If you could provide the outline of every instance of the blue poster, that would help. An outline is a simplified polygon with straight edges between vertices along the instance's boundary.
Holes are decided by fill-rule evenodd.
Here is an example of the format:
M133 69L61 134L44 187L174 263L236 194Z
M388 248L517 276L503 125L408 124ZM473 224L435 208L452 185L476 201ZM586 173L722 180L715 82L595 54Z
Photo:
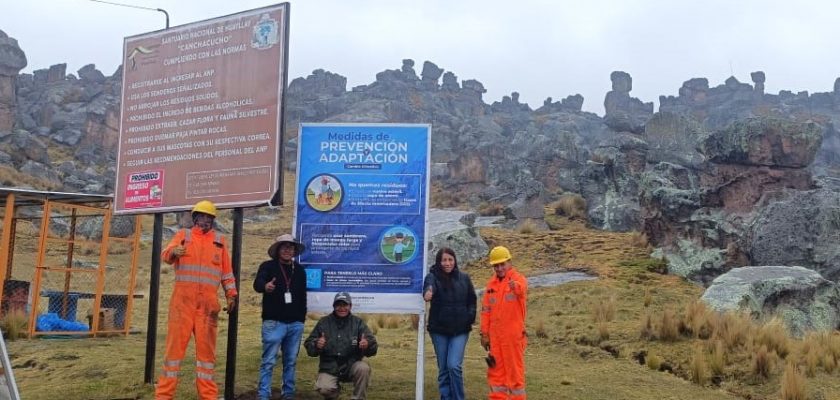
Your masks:
M307 271L308 307L314 311L331 311L334 293L345 291L352 295L354 312L418 313L424 308L421 293L426 261L426 224L428 204L429 166L431 129L429 125L409 124L302 124L299 133L297 184L294 226L295 236L307 247L298 259Z

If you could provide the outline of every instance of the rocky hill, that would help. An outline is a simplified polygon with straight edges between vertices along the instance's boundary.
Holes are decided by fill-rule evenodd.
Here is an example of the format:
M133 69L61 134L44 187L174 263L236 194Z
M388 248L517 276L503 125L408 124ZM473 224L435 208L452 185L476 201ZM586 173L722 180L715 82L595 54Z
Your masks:
M834 124L840 116L840 79L830 93L764 93L765 75L761 72L752 73L752 84L738 82L734 77L713 88L705 78L688 79L675 96L660 97L660 109L631 96L633 78L626 72L611 73L612 90L604 95L605 116L582 111L584 97L574 94L558 101L548 98L537 109L520 102L517 92L489 104L483 98L485 90L480 81L464 80L426 60L418 76L413 60L403 60L401 68L379 72L374 82L348 89L346 77L322 70L290 81L286 99L286 160L294 160L299 122L380 122L431 123L433 134L433 182L466 205L493 204L505 212L511 226L529 221L543 227L543 207L564 192L578 193L585 199L589 224L600 229L619 231L641 230L668 261L671 272L705 282L738 265L799 265L817 270L830 279L840 276L840 256L832 245L840 232L840 204L835 177L840 176L840 138ZM0 31L0 155L2 184L99 193L112 193L119 121L121 69L108 77L90 64L70 75L63 63L28 74L18 74L26 65L26 56L14 40Z

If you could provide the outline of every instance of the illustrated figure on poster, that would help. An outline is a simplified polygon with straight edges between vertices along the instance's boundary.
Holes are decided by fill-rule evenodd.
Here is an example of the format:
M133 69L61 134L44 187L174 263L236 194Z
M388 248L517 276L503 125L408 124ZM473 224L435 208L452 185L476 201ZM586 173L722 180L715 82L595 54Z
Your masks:
M305 195L304 199L309 206L316 211L325 212L331 211L340 205L342 197L342 184L336 177L328 174L320 174L312 177L306 185Z
M334 191L329 184L331 182L327 176L323 176L321 179L320 194L319 192L317 203L323 205L332 205L334 198Z
M404 226L393 226L383 233L380 240L380 250L381 254L388 262L396 264L403 264L412 261L417 252L417 243L416 234L408 228Z
M403 252L405 248L405 244L402 242L405 240L403 232L397 232L395 235L395 243L393 249L393 255L396 262L402 262L403 258Z

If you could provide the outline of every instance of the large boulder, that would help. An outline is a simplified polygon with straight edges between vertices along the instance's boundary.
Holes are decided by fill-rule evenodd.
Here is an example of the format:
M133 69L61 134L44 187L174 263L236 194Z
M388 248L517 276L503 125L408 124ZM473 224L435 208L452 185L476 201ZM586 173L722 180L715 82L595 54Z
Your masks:
M655 258L665 258L667 262L668 273L703 283L707 283L722 273L725 266L725 250L704 247L692 240L684 239L679 239L671 246L656 249L652 255Z
M14 76L27 65L27 59L25 54L15 39L10 37L0 29L0 75L7 76Z
M434 264L436 254L441 247L448 247L453 249L457 252L458 261L461 266L486 256L489 250L487 245L474 225L476 214L471 212L451 210L429 209L428 236L430 240L428 246L428 255L427 264L430 266Z
M788 190L769 200L767 205L759 209L758 214L752 225L750 252L754 264L802 265L814 269L827 278L836 281L840 278L840 248L837 244L840 240L840 192L825 189L806 191Z
M20 48L16 40L7 36L1 29L0 32L0 132L9 131L14 127L16 108L16 95L15 91L16 81L16 77L19 71L27 65L27 60L25 54Z
M661 162L667 162L685 166L699 166L705 161L705 157L695 149L706 134L703 125L688 115L669 112L658 112L645 124L644 137L649 147L648 162L654 163Z
M750 118L735 122L725 129L714 132L705 139L701 147L704 154L714 163L793 168L804 168L812 163L821 145L824 128L813 122L801 122L772 118Z
M833 330L840 326L840 314L837 309L840 304L840 291L836 284L822 277L818 272L797 266L752 266L734 269L716 278L705 292L701 299L713 309L721 312L732 311L746 311L758 319L773 316L781 317L793 334L800 335L807 331L818 330Z
M612 90L606 94L604 102L605 112L604 121L609 127L618 132L629 132L640 134L644 132L644 126L648 119L652 116L654 107L652 102L645 103L629 94L632 89L632 78L628 73L621 71L613 71L610 76L612 83Z
M638 177L645 169L648 150L647 143L635 135L624 133L603 140L593 150L591 158L581 170L579 178L580 186L579 192L586 199L588 218L592 225L602 229L613 231L627 231L639 229L641 221L639 202L639 190Z
M670 244L676 241L677 235L683 231L679 226L687 223L694 212L702 206L701 201L702 194L699 187L698 179L695 172L680 165L665 162L661 162L641 174L639 194L640 210L643 230L654 244Z

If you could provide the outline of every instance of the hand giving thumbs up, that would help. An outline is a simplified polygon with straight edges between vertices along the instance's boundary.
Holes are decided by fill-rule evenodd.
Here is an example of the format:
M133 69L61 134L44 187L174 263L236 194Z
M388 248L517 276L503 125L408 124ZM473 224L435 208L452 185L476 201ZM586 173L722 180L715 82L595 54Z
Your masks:
M325 346L326 344L326 340L325 333L323 332L321 332L321 334L319 338L317 339L316 343L316 347L318 350L322 350Z
M276 277L269 281L271 282L266 283L265 288L266 293L271 293L275 290L276 286L275 281L276 281Z

